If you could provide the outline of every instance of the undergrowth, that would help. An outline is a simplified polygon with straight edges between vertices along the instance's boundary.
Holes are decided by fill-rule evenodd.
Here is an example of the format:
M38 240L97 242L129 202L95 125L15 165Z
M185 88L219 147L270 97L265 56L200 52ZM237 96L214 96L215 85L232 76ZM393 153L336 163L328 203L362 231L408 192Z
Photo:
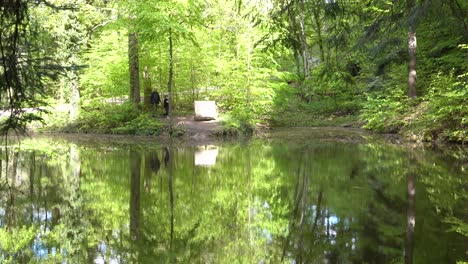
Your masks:
M428 90L426 94L417 99L411 100L404 93L403 89L399 87L392 89L386 93L380 93L368 97L368 100L362 112L362 118L366 123L364 127L373 130L381 132L398 132L413 140L420 141L429 141L436 140L460 143L464 143L468 141L468 74L464 74L457 76L450 74L444 75L439 73L433 76Z
M152 117L150 112L142 112L129 103L125 103L120 105L101 105L97 107L89 107L82 109L80 117L74 121L69 121L59 114L54 118L49 118L49 125L43 131L78 133L122 134L129 135L159 135L164 131L165 127L162 121Z
M339 98L325 97L318 97L309 103L303 102L299 97L293 97L281 105L274 111L270 113L269 125L276 127L288 127L311 126L317 127L332 126L359 126L359 120L358 115L360 108L360 100L356 99L355 101L347 100L343 100Z

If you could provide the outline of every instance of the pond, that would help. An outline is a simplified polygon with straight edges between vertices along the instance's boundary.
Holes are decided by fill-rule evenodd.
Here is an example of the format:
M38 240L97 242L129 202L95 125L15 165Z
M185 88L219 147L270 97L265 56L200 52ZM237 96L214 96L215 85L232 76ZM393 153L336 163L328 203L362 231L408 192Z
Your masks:
M434 149L396 145L379 138L354 131L336 131L313 129L275 135L243 142L203 142L206 145L160 144L150 139L129 140L124 138L89 140L54 137L42 137L21 140L21 144L1 147L0 250L1 263L284 263L455 263L467 259L468 179L466 171L468 165L466 148Z

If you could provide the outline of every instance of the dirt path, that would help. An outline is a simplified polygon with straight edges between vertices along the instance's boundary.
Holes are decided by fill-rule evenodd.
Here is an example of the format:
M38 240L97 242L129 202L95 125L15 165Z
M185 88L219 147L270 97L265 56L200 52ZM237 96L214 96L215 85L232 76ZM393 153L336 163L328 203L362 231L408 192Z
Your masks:
M195 121L193 116L177 116L179 117L174 117L175 123L178 126L186 130L190 138L199 139L204 139L213 136L216 130L220 127L219 120L203 121Z

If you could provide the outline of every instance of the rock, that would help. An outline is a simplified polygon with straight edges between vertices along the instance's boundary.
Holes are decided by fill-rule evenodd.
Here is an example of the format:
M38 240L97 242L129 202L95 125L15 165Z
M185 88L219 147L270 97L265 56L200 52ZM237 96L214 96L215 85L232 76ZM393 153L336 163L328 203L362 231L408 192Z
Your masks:
M205 121L216 120L218 117L217 109L216 106L215 101L194 101L194 105L195 113L194 120L199 121Z

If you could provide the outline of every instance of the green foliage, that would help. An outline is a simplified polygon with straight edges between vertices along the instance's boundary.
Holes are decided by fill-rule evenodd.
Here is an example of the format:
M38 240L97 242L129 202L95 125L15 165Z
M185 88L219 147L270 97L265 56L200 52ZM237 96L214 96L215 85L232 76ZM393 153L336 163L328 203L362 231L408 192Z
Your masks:
M461 219L454 217L448 217L446 220L446 222L452 226L450 230L451 231L456 232L466 237L468 237L468 223L462 219Z
M91 41L92 47L88 52L83 55L86 62L86 67L82 72L80 82L82 86L81 94L84 103L91 100L99 100L103 98L116 97L121 97L128 94L129 78L127 51L128 47L126 47L127 42L125 30L104 30L101 34Z
M370 129L381 132L402 132L407 135L416 140L441 140L457 142L465 142L467 139L468 117L468 83L466 79L467 75L454 76L453 73L449 74L444 74L440 73L433 76L427 93L418 101L412 101L404 94L403 90L397 87L386 94L375 92L369 95L368 100L365 105L361 116L366 123L364 127Z
M159 135L162 131L164 127L160 121L152 117L150 113L142 112L131 104L129 103L125 103L123 104L106 104L90 107L84 111L80 118L64 127L53 127L50 129L66 132L98 133L115 134L144 135Z
M51 0L49 5L42 2L29 6L30 20L21 22L26 34L19 37L32 40L26 45L22 38L18 45L31 60L22 60L46 66L39 80L35 80L37 74L20 74L29 77L31 82L44 81L46 95L57 101L57 105L69 104L74 106L65 111L52 110L53 115L44 116L48 125L56 128L74 118L80 105L84 108L83 115L68 129L75 131L126 134L157 134L160 129L154 124L144 125L145 116L138 111L108 113L111 106L101 106L111 98L126 101L129 86L128 49L128 32L136 32L138 36L140 69L148 68L147 86L158 87L162 95L167 93L169 76L169 35L173 40L173 109L185 115L193 113L193 100L213 99L227 115L224 134L250 133L253 124L269 122L276 126L299 126L356 125L356 116L364 106L363 116L367 128L384 132L404 132L421 139L435 138L460 142L466 139L466 126L463 76L444 79L453 70L453 77L466 73L466 27L465 3L436 0L425 3L416 1L414 8L409 10L404 2L372 1L364 6L345 1L326 2L318 0L285 2L274 0L270 2L254 1L198 1L151 0L143 3L125 0L113 1ZM418 93L420 103L407 100L403 91L407 89L407 24L418 21L418 39ZM34 88L42 85L25 86L24 95L37 101L24 100L14 104L14 108L38 105L41 98ZM9 127L21 127L37 117L13 115L15 119L3 124ZM6 36L12 35L13 13L7 13L3 21ZM7 96L2 96L0 101L7 105ZM6 44L8 55L13 49ZM63 75L55 75L60 67ZM66 8L54 10L54 5ZM31 72L29 66L20 68ZM46 77L59 77L52 81ZM3 84L0 90L8 91ZM49 59L43 61L44 53Z
M45 92L47 82L57 77L61 70L41 47L43 43L40 37L45 31L37 25L33 15L31 15L33 1L18 1L16 2L1 3L0 12L1 12L0 21L1 36L0 41L0 108L4 114L9 117L0 121L0 134L5 135L12 129L19 133L24 133L28 124L33 121L41 121L41 118L37 111L26 113L25 108L35 108L43 104L43 96Z
M163 126L161 122L152 117L151 114L143 113L134 119L124 123L124 125L119 127L112 128L111 131L112 134L117 134L138 135L158 135L163 131Z
M28 247L34 239L37 231L36 227L32 226L22 226L24 227L12 228L14 229L2 228L0 230L0 254L2 254L2 257L6 257L6 259L1 259L7 263L17 263L17 261L25 261L32 257L33 253Z
M313 100L310 102L306 102L300 98L298 94L293 87L286 84L278 88L275 100L276 104L274 110L269 113L269 121L272 126L284 127L305 126L331 126L350 125L357 126L357 114L361 107L361 101L357 98L350 100L348 94L341 96L336 96L332 97L328 95L316 93L311 93Z
M362 111L362 117L366 123L363 127L381 132L398 132L405 124L403 116L408 112L410 101L401 87L397 86L386 93L370 94Z
M125 262L152 263L156 259L174 259L181 263L203 262L232 263L240 261L253 264L265 259L279 264L283 254L286 263L302 254L303 263L330 257L323 252L333 252L335 258L363 263L376 261L399 263L404 253L407 200L407 174L418 174L416 188L417 196L415 237L414 260L419 263L454 263L465 256L465 238L461 236L466 220L464 206L467 200L465 171L467 154L462 148L453 150L411 149L370 139L360 145L346 139L347 131L335 133L333 129L305 129L294 131L301 135L265 140L254 139L245 144L224 143L222 147L210 146L186 147L158 146L154 139L128 142L121 138L72 142L55 137L48 139L26 138L19 148L2 149L0 157L7 168L21 168L20 181L15 183L13 197L4 194L0 200L6 212L0 218L7 228L0 229L0 254L3 261L10 260L14 263L87 263L103 256ZM198 166L193 157L215 152L216 163L209 166ZM138 229L138 240L133 240L131 228L134 224ZM35 249L55 249L42 256ZM34 217L47 211L47 218ZM416 154L417 160L407 159ZM359 133L358 138L370 136ZM11 153L7 163L6 152Z
M440 73L433 77L428 93L424 96L423 100L427 103L427 108L423 116L420 120L416 120L417 125L425 127L422 132L424 137L431 134L434 139L438 137L456 142L463 142L468 140L468 74L464 74L456 77L452 73L447 75Z
M252 113L247 110L242 110L238 109L237 111L224 115L221 119L221 128L214 133L218 136L235 136L248 135L252 135L255 129L255 124L252 117Z

